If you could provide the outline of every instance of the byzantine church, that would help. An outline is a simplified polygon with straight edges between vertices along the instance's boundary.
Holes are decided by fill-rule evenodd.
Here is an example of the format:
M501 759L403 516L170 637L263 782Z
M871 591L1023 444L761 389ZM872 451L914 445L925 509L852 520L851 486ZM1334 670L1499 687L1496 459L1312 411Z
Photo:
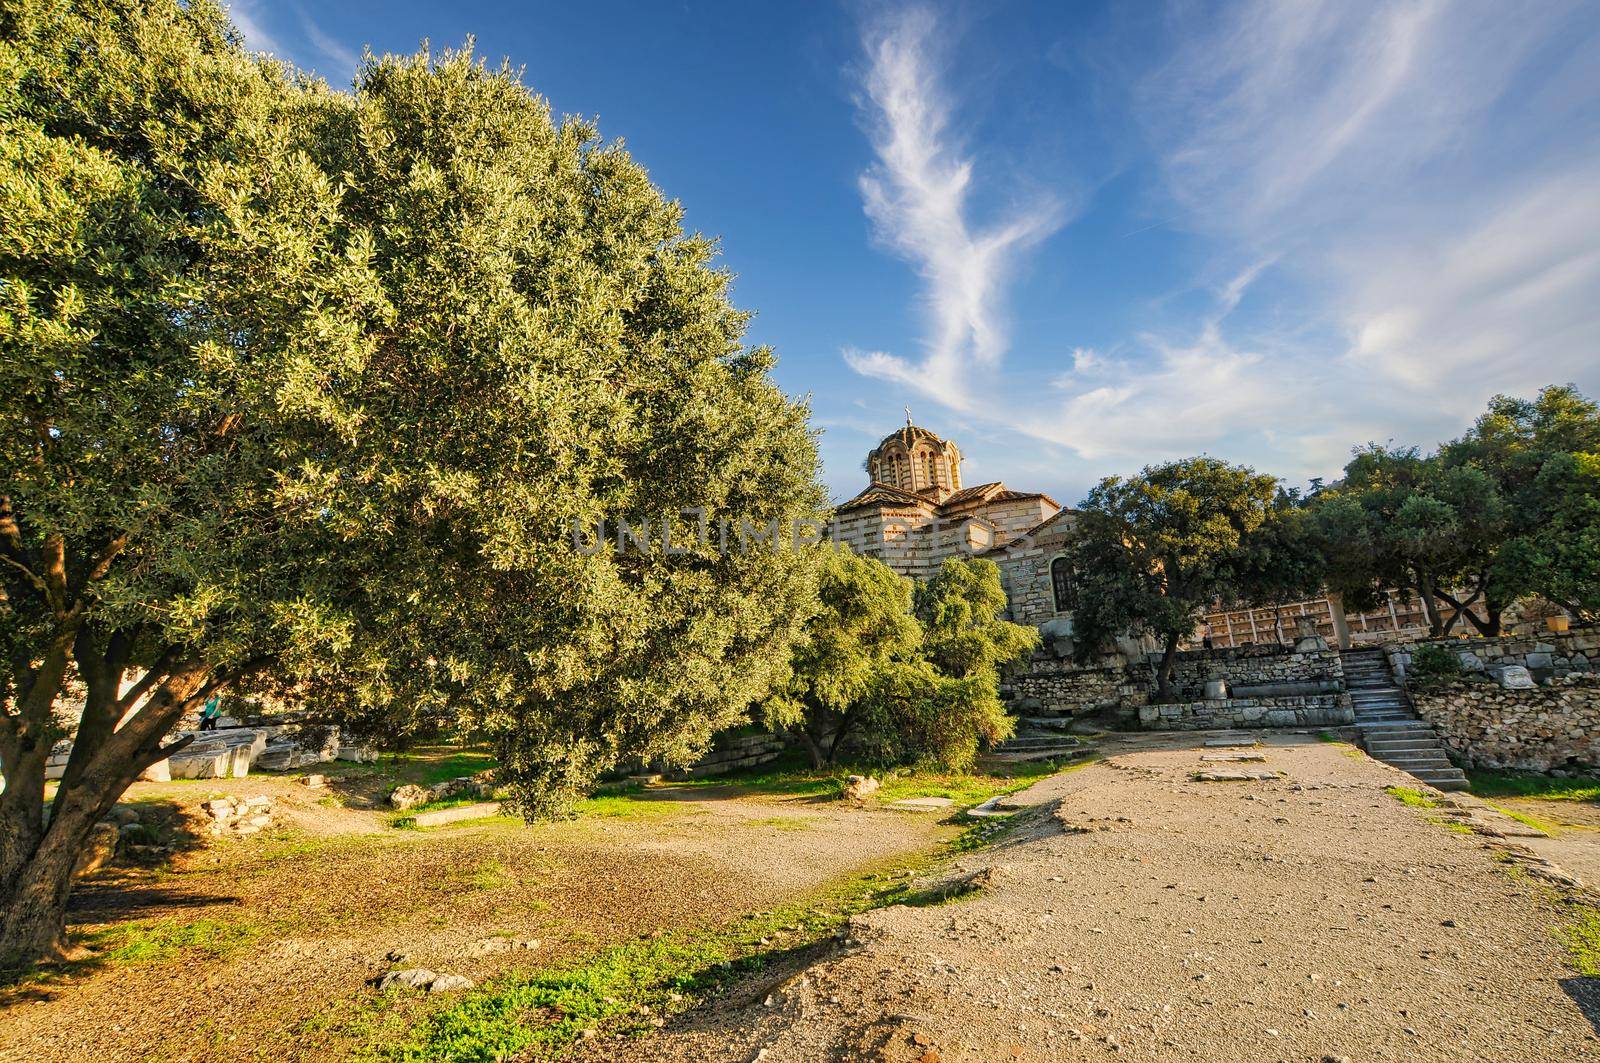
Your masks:
M923 581L950 557L984 556L997 563L1007 595L1009 620L1040 626L1071 613L1074 589L1064 547L1073 512L1043 493L1012 490L1000 481L963 487L961 475L962 454L956 444L912 423L908 414L907 424L882 440L864 462L870 483L864 490L835 509L831 537L857 553L882 561L902 575Z

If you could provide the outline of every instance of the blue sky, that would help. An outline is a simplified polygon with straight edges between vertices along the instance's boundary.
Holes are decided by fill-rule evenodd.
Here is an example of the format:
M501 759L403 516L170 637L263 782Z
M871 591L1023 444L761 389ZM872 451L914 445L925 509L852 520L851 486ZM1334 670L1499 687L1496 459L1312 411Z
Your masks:
M331 5L236 0L231 9L248 42L348 86L362 54L456 46L472 35L480 55L510 58L557 112L597 118L604 136L624 139L664 192L683 201L690 228L719 236L739 304L758 313L749 338L777 348L783 387L812 397L829 487L841 499L864 487L863 454L912 410L915 420L962 445L967 483L998 479L1073 503L1101 476L1203 451L1298 481L1336 474L1354 444L1375 439L1430 445L1460 433L1491 396L1569 381L1600 397L1600 24L1600 4L1499 0L978 4L378 2Z

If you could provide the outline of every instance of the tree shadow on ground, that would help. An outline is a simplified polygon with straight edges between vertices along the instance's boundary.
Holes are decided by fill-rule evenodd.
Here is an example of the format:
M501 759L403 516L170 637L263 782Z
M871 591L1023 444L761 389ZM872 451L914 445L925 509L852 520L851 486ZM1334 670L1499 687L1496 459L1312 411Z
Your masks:
M1600 1035L1600 978L1590 977L1570 977L1559 981L1563 990L1574 1002L1596 1033Z

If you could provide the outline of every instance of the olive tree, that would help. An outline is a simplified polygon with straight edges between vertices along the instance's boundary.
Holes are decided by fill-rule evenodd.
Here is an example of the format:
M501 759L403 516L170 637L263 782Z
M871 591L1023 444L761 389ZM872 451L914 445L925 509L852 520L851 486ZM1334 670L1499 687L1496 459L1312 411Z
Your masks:
M0 705L0 963L60 954L73 865L89 832L139 773L183 744L168 738L186 711L219 689L292 685L309 706L377 731L402 729L415 712L446 713L494 740L516 799L529 814L557 813L598 771L625 757L688 758L780 675L810 588L801 553L771 548L791 520L814 515L821 501L807 412L770 383L771 353L747 347L711 242L683 232L681 214L627 153L581 121L558 122L514 74L458 53L367 60L347 94L245 53L237 34L209 0L39 3L0 3L0 637L6 653ZM65 731L73 752L47 813L43 762ZM697 527L769 529L759 544L685 532ZM614 547L617 521L655 530ZM63 697L74 674L87 692L80 705Z
M1079 607L1073 616L1083 652L1089 653L1131 631L1154 635L1164 648L1156 673L1157 701L1172 698L1172 673L1180 641L1193 633L1200 612L1214 601L1239 595L1256 550L1252 540L1272 515L1279 486L1274 478L1209 457L1196 457L1145 468L1137 477L1108 477L1093 488L1080 507L1071 547L1079 589Z

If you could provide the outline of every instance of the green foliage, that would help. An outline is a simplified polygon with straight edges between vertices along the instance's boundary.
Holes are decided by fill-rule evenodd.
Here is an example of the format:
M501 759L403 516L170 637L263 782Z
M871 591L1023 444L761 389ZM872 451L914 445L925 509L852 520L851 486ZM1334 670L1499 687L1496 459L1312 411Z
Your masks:
M1254 606L1280 607L1319 594L1323 586L1327 566L1309 509L1297 489L1279 489L1266 519L1245 539L1243 555L1234 566L1234 576L1225 599Z
M994 675L998 668L1019 659L1037 647L1039 640L1037 630L999 618L1008 605L996 563L983 558L962 559L954 558L945 561L931 579L917 586L914 596L914 612L923 630L923 655L942 675L959 678Z
M823 545L812 551L815 604L795 645L788 675L761 707L763 719L773 729L792 728L806 744L816 767L833 762L845 740L861 722L869 695L899 666L914 660L922 634L911 612L911 583L879 561L856 555L843 546Z
M1352 608L1374 608L1386 588L1410 590L1423 598L1434 635L1447 633L1466 605L1452 595L1456 587L1483 579L1494 551L1504 535L1509 512L1491 477L1476 467L1421 456L1415 448L1392 449L1374 445L1357 451L1340 484L1319 495L1316 516L1318 533L1329 561L1329 582ZM1441 605L1455 607L1454 617L1445 617Z
M1072 548L1079 587L1079 608L1073 618L1082 654L1093 653L1129 632L1149 633L1165 643L1165 651L1158 675L1158 699L1171 698L1171 667L1180 639L1192 634L1198 613L1217 599L1252 593L1250 578L1273 548L1257 537L1278 515L1278 483L1271 477L1208 457L1197 457L1150 467L1133 478L1110 477L1095 487L1081 505Z
M1593 618L1600 604L1600 410L1571 387L1546 387L1534 401L1497 396L1469 433L1427 457L1414 448L1368 447L1357 451L1340 483L1317 496L1315 528L1329 561L1330 583L1355 608L1371 608L1386 588L1408 590L1423 597L1433 634L1447 634L1463 617L1485 635L1497 634L1503 609L1520 595L1537 594L1559 603L1578 616Z
M932 579L915 590L883 563L834 547L818 550L817 597L819 605L795 651L789 680L763 708L769 726L794 728L809 748L816 768L834 763L847 745L864 762L887 765L922 763L960 770L970 766L980 746L1005 738L1014 726L998 697L998 668L1037 645L1036 631L998 618L1005 605L997 566L985 559L948 559Z
M1510 512L1508 527L1490 573L1491 588L1498 599L1508 601L1522 594L1537 594L1588 620L1600 618L1600 408L1569 386L1545 387L1534 401L1497 396L1467 435L1443 448L1443 458L1482 469L1493 478Z
M1418 648L1406 670L1407 680L1426 685L1458 677L1463 673L1459 656L1449 648L1441 645L1428 644Z
M69 652L87 678L152 664L177 703L150 723L149 751L185 702L218 685L280 689L358 729L394 735L418 717L450 721L490 741L516 806L530 815L557 813L600 771L624 758L688 760L781 676L810 595L808 563L793 550L718 551L715 534L678 554L582 550L573 525L679 519L678 546L689 510L752 528L816 516L822 501L807 410L773 386L771 352L742 344L747 314L733 306L711 240L683 232L681 208L653 187L644 168L582 120L557 121L515 73L455 52L367 60L348 95L246 54L224 16L207 1L78 2L5 5L0 61L0 482L8 663ZM32 665L5 677L6 709L49 677Z

